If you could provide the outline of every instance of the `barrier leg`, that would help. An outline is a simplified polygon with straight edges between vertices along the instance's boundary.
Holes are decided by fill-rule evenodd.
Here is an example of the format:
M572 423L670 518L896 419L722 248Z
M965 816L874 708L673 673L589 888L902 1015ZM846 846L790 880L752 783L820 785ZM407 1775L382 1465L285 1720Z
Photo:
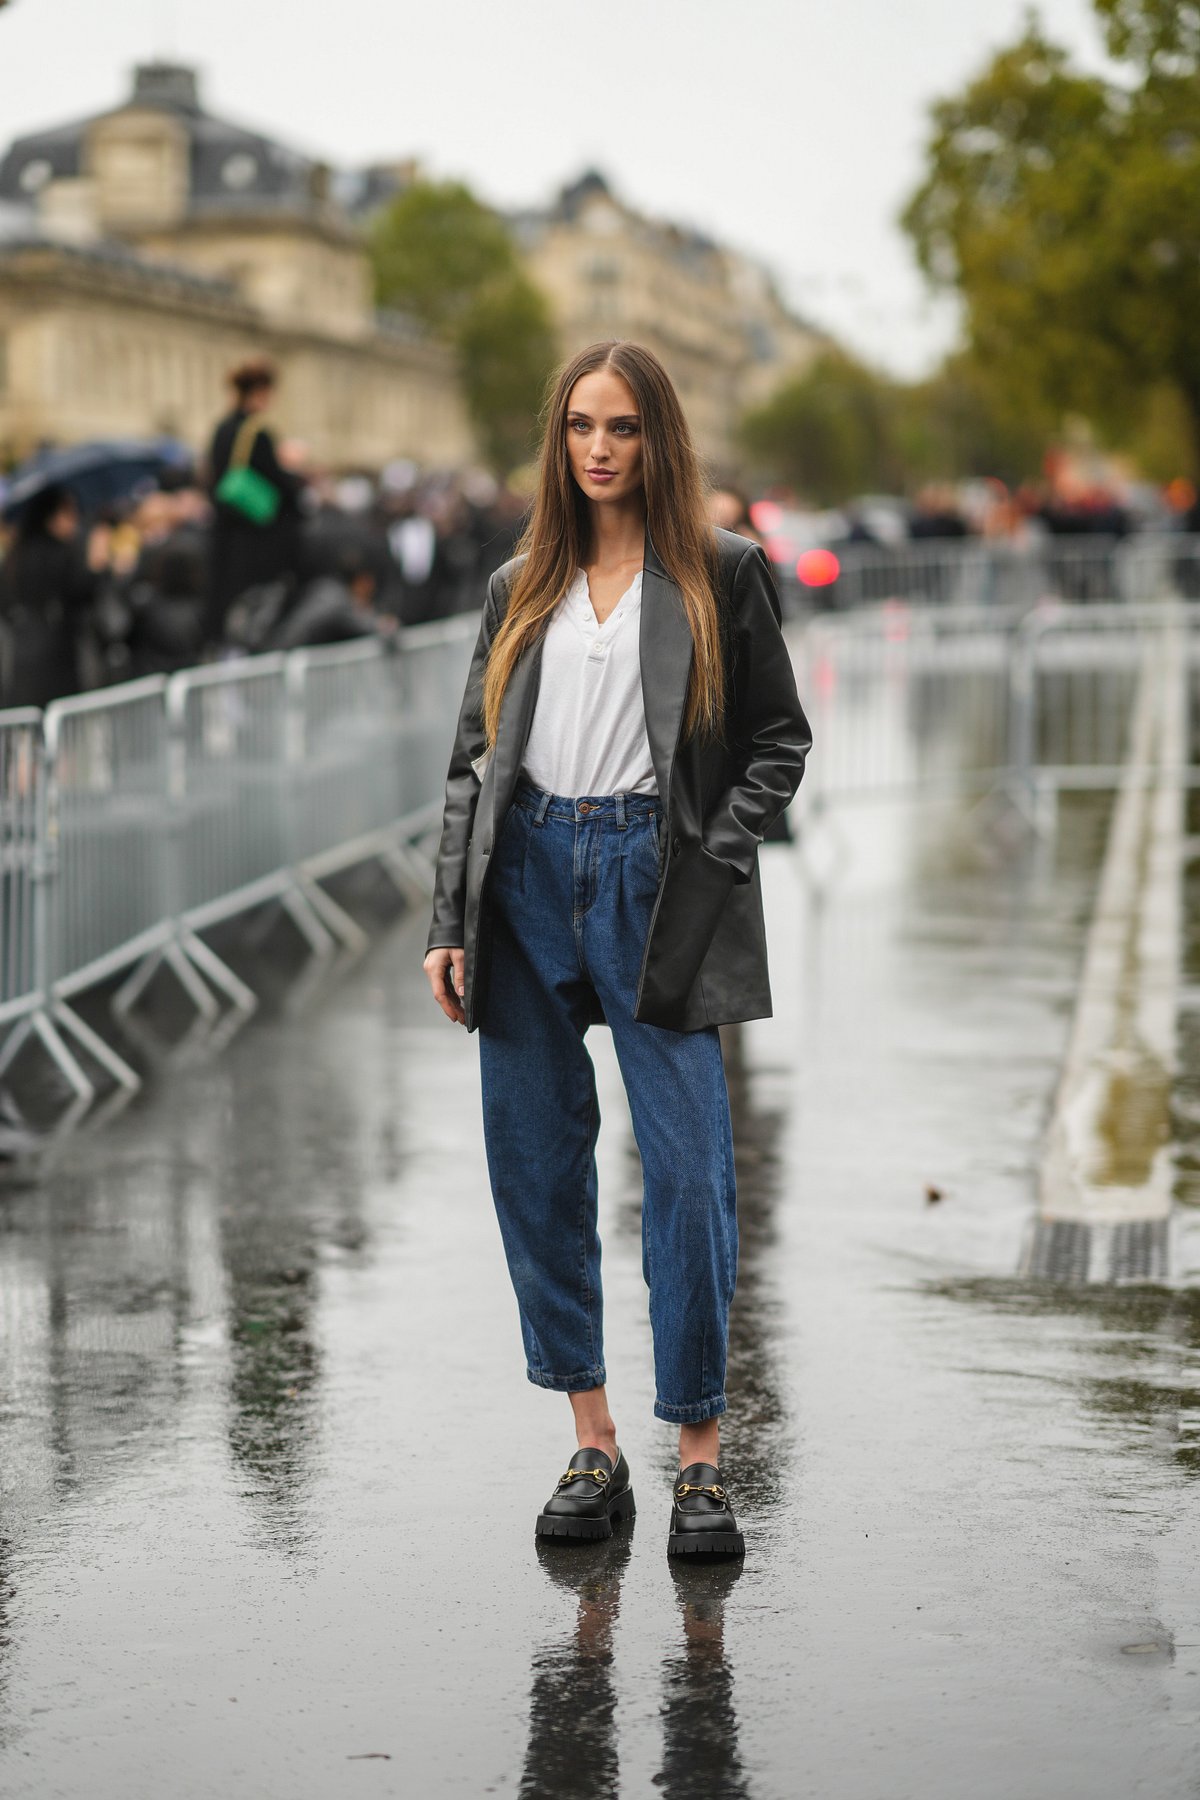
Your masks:
M47 1012L40 1006L19 1020L0 1048L0 1087L7 1071L32 1038L36 1038L71 1090L72 1098L49 1132L36 1131L25 1124L21 1109L13 1096L5 1106L5 1122L12 1126L21 1125L21 1155L39 1153L51 1139L67 1134L76 1127L95 1099L95 1089Z
M111 998L110 1011L123 1023L161 965L164 953L161 948L146 956Z
M33 1029L31 1013L19 1019L0 1046L0 1079L19 1053Z
M220 1012L218 1003L178 942L171 942L163 951L163 961L169 967L184 991L195 1007L198 1015L207 1023L214 1023Z
M73 1129L87 1112L95 1099L95 1089L48 1014L40 1010L31 1016L32 1029L42 1043L46 1051L73 1091L74 1097L54 1125L53 1135L65 1134Z
M430 897L432 892L433 864L414 846L397 844L380 851L377 862L390 881L400 899L411 905Z
M421 898L428 899L432 897L435 883L435 863L422 847L419 841L407 841L400 846L395 853L406 879L415 885Z
M113 1079L116 1084L130 1094L136 1093L142 1085L140 1078L127 1062L75 1012L62 1001L53 1003L52 1017L64 1034L69 1034Z
M280 904L307 942L315 958L325 962L332 956L336 947L335 940L320 918L303 889L297 885L288 889L280 897Z
M125 1031L133 1037L155 1058L166 1056L177 1058L194 1048L198 1039L207 1035L219 1019L221 1007L177 940L172 941L146 956L112 998L109 1009ZM134 1010L155 974L164 968L168 969L196 1012L193 1022L177 1042L165 1046L156 1035L135 1019Z
M193 932L185 931L180 937L180 946L185 954L212 986L225 996L243 1021L253 1015L259 1005L256 995L216 954L204 941Z
M369 937L350 916L314 879L299 873L296 883L314 912L336 941L352 956L362 955L369 946Z

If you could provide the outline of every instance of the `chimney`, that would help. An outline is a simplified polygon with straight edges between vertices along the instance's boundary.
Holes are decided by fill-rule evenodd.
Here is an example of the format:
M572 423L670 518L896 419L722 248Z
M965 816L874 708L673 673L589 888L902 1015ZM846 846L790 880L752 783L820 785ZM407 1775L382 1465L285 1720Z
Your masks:
M186 66L157 62L135 67L132 103L192 112L200 111L197 71Z

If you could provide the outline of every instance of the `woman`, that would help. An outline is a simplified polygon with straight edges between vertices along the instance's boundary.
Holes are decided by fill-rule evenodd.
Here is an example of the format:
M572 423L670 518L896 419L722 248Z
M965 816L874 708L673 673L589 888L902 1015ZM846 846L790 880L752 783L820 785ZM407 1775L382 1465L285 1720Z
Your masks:
M579 1447L536 1523L540 1537L597 1538L634 1511L629 1471L607 1400L603 1354L595 1149L598 1120L593 1072L583 1036L592 1021L611 1027L643 1165L643 1266L649 1289L659 1418L678 1424L680 1461L667 1549L741 1556L744 1544L719 1473L719 1430L737 1239L730 1118L717 1026L770 1013L757 853L760 839L798 787L811 739L780 628L776 590L761 548L708 525L696 455L673 385L653 353L632 342L603 342L578 353L561 371L550 404L538 494L517 555L491 578L451 759L425 971L444 1013L480 1033L484 1128L492 1190L519 1308L530 1381L569 1394Z
M0 567L0 705L42 707L80 690L80 649L84 628L98 591L105 550L104 534L98 531L85 540L77 501L71 489L55 484L44 489L28 501L21 514L12 548Z
M265 415L274 397L278 377L273 364L260 357L241 363L229 375L235 406L216 426L208 455L209 486L214 502L206 636L210 644L221 643L229 608L250 588L295 577L301 562L300 498L306 484L302 476L282 466ZM222 499L218 489L230 469L244 464L264 479L280 496L273 518L261 523Z

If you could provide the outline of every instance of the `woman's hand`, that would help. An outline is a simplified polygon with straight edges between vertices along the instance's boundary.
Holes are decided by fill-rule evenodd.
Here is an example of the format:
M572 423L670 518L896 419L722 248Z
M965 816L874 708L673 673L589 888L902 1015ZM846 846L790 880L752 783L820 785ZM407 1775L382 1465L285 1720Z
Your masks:
M448 1018L465 1025L465 1010L462 1003L465 983L464 966L464 952L462 948L439 947L429 951L424 959L423 966L436 1001Z

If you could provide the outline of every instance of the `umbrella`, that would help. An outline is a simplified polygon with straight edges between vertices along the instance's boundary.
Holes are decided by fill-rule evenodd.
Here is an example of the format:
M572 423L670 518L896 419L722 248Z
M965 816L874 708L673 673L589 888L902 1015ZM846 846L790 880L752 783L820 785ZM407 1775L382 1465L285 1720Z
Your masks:
M143 484L153 484L164 470L189 468L193 458L186 446L174 439L165 437L149 439L98 440L65 448L41 452L20 467L11 477L3 503L4 517L16 518L27 503L50 486L63 485L71 489L84 513L127 499Z

